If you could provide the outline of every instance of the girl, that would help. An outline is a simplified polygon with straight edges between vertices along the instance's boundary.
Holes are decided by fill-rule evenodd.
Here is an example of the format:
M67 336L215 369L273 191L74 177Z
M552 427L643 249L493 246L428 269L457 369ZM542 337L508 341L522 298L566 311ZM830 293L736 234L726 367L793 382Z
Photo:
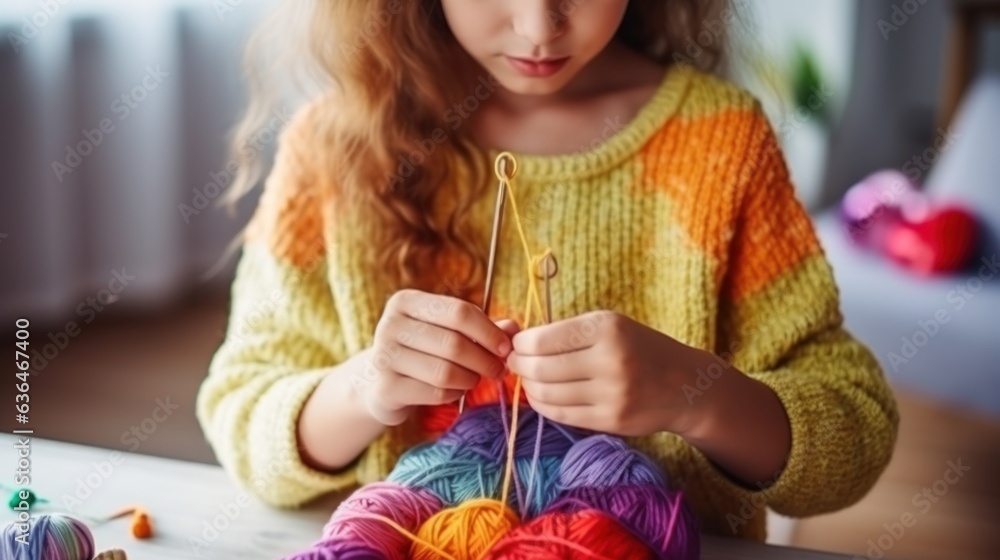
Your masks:
M720 31L733 15L728 7L710 0L335 0L313 3L308 53L333 84L298 113L281 137L276 161L249 227L233 288L229 330L198 396L198 417L223 466L264 501L294 507L324 493L383 479L403 450L437 434L456 415L459 397L469 391L469 406L496 399L487 389L508 369L521 376L528 404L555 422L621 435L656 460L686 494L706 530L763 540L766 508L797 517L846 507L867 493L891 457L898 420L893 398L874 357L844 330L832 275L805 211L796 200L774 133L753 97L700 69L717 64ZM553 291L554 323L526 328L519 313L528 281L513 226L503 230L490 316L480 311L496 186L491 163L500 150L512 151L520 167L513 182L528 239L552 249L560 264Z

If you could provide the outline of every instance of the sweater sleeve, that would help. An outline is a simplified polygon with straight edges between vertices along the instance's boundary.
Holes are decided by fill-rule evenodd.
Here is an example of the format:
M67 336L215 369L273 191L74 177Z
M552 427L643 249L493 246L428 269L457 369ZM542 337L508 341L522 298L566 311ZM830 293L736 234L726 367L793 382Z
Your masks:
M318 190L305 158L301 156L303 118L294 120L279 138L276 160L255 213L247 227L244 247L231 290L230 314L225 338L212 360L197 399L197 417L221 465L247 490L272 506L295 507L323 493L351 486L357 482L356 466L334 474L315 471L303 463L297 445L297 422L302 406L330 368L348 357L329 283Z
M732 362L734 367L771 388L781 400L791 425L791 451L784 469L763 488L752 490L735 483L699 453L694 453L715 489L722 489L741 504L764 505L783 515L808 516L837 510L853 504L868 492L887 465L894 446L898 425L896 403L881 369L871 352L843 329L838 294L830 266L820 246L809 216L797 199L776 137L763 114L759 114L737 223L728 258L726 275L721 287L718 353ZM740 511L727 518L731 529L742 520Z

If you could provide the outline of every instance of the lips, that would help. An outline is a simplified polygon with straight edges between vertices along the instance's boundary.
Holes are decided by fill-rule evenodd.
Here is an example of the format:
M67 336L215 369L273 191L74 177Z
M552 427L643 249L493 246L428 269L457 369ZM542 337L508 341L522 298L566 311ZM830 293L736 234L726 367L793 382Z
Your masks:
M562 69L568 61L570 57L540 59L534 59L520 58L507 56L506 58L510 64L515 70L528 77L545 77L553 75Z

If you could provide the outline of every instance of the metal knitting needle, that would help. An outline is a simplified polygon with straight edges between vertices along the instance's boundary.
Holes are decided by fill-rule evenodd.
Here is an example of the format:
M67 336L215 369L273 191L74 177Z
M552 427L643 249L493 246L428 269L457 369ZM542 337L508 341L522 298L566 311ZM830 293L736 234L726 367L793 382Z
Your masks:
M499 245L499 238L502 227L504 210L506 202L507 181L511 179L516 169L516 161L508 154L504 153L497 157L495 164L495 172L499 180L499 185L497 194L485 284L482 308L484 314L488 315L491 303L493 288L495 268ZM459 402L459 415L464 412L466 393L463 394Z

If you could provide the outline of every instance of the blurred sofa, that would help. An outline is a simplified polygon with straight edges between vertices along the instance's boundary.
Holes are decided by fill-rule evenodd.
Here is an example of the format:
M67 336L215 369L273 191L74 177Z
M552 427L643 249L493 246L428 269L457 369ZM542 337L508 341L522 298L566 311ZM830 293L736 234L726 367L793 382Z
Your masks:
M867 253L852 245L834 210L815 219L821 241L832 265L841 293L842 307L848 329L874 351L894 385L918 391L952 403L1000 417L1000 76L987 76L977 81L968 93L950 132L956 136L956 142L941 154L927 178L924 189L934 200L961 203L976 212L985 231L975 264L967 273L931 278L918 277L875 254Z

